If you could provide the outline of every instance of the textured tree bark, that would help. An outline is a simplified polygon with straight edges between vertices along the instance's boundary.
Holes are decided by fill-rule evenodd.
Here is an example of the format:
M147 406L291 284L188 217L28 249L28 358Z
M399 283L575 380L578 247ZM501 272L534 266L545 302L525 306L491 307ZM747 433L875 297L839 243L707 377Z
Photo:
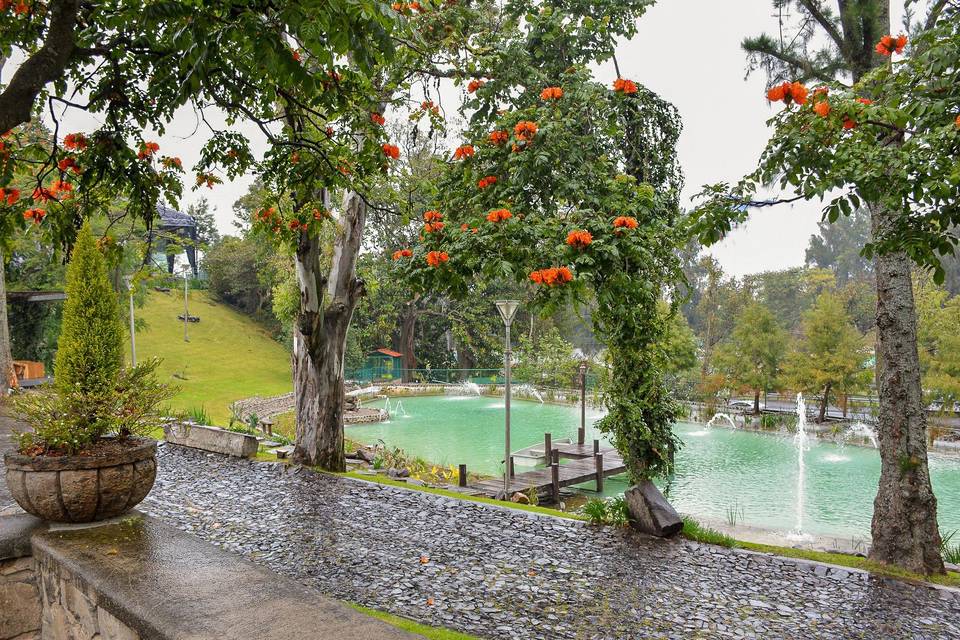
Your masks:
M410 382L412 378L412 370L417 369L417 362L415 350L416 344L415 336L416 330L416 326L419 314L418 303L420 299L420 294L416 294L414 298L406 303L404 307L404 313L401 326L400 341L400 350L403 355L403 382Z
M761 411L760 410L760 390L755 390L754 396L754 400L753 415L760 415Z
M819 423L823 423L826 418L826 414L829 403L829 399L831 390L831 384L829 383L824 387L820 403L818 421Z
M344 359L347 331L357 304L364 291L363 282L356 275L356 267L366 215L365 204L357 193L349 192L345 195L328 278L322 273L320 240L302 233L296 256L296 267L301 296L300 310L294 329L293 369L297 426L293 461L300 464L311 465L332 471L345 471L343 442L344 380Z
M871 559L901 566L918 573L944 573L936 513L937 502L931 486L927 458L926 433L926 415L923 406L916 332L916 313L912 287L910 258L904 253L898 252L876 257L875 261L877 300L876 378L880 404L877 434L881 460L881 473L872 522ZM874 238L881 234L895 216L881 207L871 205Z

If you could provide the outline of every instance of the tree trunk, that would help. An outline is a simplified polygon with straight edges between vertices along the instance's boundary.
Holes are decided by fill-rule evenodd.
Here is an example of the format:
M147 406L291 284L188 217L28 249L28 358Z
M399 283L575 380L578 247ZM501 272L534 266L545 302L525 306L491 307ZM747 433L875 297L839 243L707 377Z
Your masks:
M401 328L399 349L403 355L403 382L410 382L412 378L412 371L417 368L417 361L415 351L416 342L415 338L417 321L419 313L418 304L421 295L416 294L413 300L409 301L405 304Z
M343 448L344 364L347 331L356 305L364 291L362 281L356 275L356 263L360 248L366 213L365 205L358 194L349 191L344 197L343 209L335 242L329 278L325 278L321 272L321 250L319 238L302 233L296 254L296 267L301 296L300 310L294 328L293 368L297 427L293 461L299 464L312 465L331 471L345 471L345 461Z
M6 285L5 278L5 258L1 249L0 252L0 374L3 383L1 398L6 396L7 387L17 388L18 381L14 372L9 329L7 311Z
M760 391L756 389L754 397L754 402L753 415L760 415L761 411L760 410L760 406L759 402L760 396Z
M926 415L923 408L916 331L916 313L912 288L910 259L904 252L898 252L876 257L875 264L877 291L877 323L876 378L880 401L877 437L881 459L881 474L872 522L871 559L898 565L918 573L944 573L936 511L936 499L932 490L927 462L926 431ZM894 215L877 205L870 205L874 238L892 223Z
M832 384L828 383L824 387L819 409L818 423L823 423L826 419L827 410L829 405L829 399Z

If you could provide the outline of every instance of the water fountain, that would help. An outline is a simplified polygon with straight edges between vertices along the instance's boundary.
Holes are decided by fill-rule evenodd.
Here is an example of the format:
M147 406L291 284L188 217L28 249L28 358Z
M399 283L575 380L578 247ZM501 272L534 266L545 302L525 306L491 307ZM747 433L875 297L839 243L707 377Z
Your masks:
M482 395L482 387L476 383L469 381L465 381L457 386L451 387L447 387L447 391L452 393L457 396L474 396L478 397Z
M704 425L708 428L713 427L718 420L726 420L730 424L731 428L737 429L737 425L733 417L726 413L717 413Z
M859 421L847 427L843 435L844 441L851 436L856 436L868 439L874 448L878 448L878 443L875 430L871 426Z
M793 540L803 540L810 539L808 535L803 533L805 474L805 454L809 447L809 440L806 430L806 408L805 401L801 393L797 393L797 430L793 440L797 453L797 474L795 508L795 529L788 537Z
M523 394L535 397L541 404L545 403L542 395L533 385L525 383L514 387L514 393L519 396Z
M399 417L405 418L410 416L409 415L404 408L401 400L398 399L396 404L394 407L392 415Z

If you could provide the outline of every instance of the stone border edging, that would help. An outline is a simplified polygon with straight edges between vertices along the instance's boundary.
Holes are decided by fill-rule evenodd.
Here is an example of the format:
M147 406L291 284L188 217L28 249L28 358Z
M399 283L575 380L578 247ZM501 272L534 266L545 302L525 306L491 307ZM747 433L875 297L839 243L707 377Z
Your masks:
M31 537L34 532L44 530L49 526L45 522L29 514L13 514L11 515L0 516L0 560L7 560L30 556L32 552L31 545Z

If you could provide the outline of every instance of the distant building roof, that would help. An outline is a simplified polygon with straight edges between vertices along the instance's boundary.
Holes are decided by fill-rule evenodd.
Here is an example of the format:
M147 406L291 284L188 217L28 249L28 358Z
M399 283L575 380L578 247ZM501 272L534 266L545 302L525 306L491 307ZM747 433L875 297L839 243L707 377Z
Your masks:
M380 348L372 353L378 353L392 357L402 357L404 354L388 349L384 348Z
M161 221L161 226L166 227L196 227L196 222L194 218L188 214L178 211L158 202L156 206L156 209Z

